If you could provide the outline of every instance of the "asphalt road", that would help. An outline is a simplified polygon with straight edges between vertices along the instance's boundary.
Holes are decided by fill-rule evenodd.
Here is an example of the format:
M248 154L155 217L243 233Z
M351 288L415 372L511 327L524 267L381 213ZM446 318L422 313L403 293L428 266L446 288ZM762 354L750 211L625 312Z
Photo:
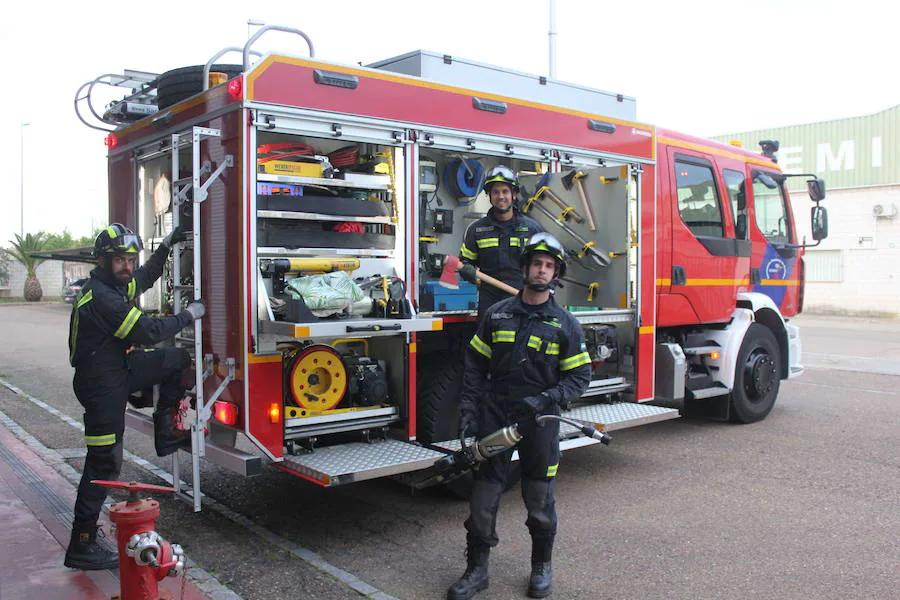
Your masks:
M563 455L556 498L561 519L554 560L556 598L646 599L896 599L900 566L900 460L896 449L900 385L900 322L804 317L800 319L808 369L802 377L783 384L780 400L766 421L746 426L682 419L616 432L612 446L583 448ZM206 493L253 525L253 531L212 509L195 514L177 500L164 500L159 529L164 536L183 544L189 556L244 598L361 598L361 594L333 576L335 567L359 578L373 597L440 598L463 569L465 504L433 491L415 494L388 479L325 490L275 470L247 481L208 464L203 474ZM78 420L82 412L72 392L66 347L69 305L0 305L0 378ZM525 514L517 487L503 497L498 528L502 543L491 555L491 587L478 599L524 598L530 545L524 524ZM50 448L56 449L80 470L81 432L0 385L0 409ZM130 431L125 448L169 470L170 462L156 459L149 439ZM161 483L139 467L127 463L122 478Z

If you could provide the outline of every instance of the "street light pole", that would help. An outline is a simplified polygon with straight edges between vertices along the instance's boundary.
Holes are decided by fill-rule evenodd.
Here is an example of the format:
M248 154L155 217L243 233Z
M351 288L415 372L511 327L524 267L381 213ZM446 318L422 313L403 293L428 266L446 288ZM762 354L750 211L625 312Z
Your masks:
M31 124L28 122L21 122L20 125L20 236L24 238L24 159L24 128Z

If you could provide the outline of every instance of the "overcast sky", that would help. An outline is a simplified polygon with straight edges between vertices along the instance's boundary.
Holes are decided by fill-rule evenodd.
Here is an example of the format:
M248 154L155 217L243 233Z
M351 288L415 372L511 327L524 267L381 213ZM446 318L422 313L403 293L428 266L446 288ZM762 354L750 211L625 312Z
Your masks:
M312 38L318 58L346 64L365 64L421 48L536 74L548 74L549 0L455 0L449 1L296 0L277 2L159 0L143 3L52 0L48 2L21 2L5 7L0 48L5 64L0 106L0 246L19 232L21 192L24 179L24 231L61 232L65 227L78 237L105 223L107 216L105 134L85 127L75 116L72 103L78 87L97 76L133 69L159 73L182 66L202 64L224 46L242 46L248 37L248 19L300 28ZM889 4L867 0L847 1L757 0L753 2L691 0L665 1L557 0L557 79L636 97L638 121L705 136L870 114L900 103L900 83L896 74L896 21L885 13ZM254 48L304 56L307 48L301 38L270 32Z

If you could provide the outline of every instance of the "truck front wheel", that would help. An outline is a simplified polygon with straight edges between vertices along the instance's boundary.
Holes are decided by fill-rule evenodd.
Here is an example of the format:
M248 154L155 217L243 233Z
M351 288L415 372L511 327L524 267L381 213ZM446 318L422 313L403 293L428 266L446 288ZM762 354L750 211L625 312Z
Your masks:
M748 329L738 354L734 383L730 398L730 420L737 423L751 423L764 419L772 409L778 394L781 376L780 371L781 358L777 342L771 330L763 325L754 322Z

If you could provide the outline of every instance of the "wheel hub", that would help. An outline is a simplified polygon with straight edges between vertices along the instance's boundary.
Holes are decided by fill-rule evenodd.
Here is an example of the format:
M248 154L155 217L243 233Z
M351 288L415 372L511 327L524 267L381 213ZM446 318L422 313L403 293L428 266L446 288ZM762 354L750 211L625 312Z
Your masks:
M745 386L749 395L756 397L764 396L773 390L777 380L777 368L775 363L767 353L759 351L751 354L746 365L745 380Z

